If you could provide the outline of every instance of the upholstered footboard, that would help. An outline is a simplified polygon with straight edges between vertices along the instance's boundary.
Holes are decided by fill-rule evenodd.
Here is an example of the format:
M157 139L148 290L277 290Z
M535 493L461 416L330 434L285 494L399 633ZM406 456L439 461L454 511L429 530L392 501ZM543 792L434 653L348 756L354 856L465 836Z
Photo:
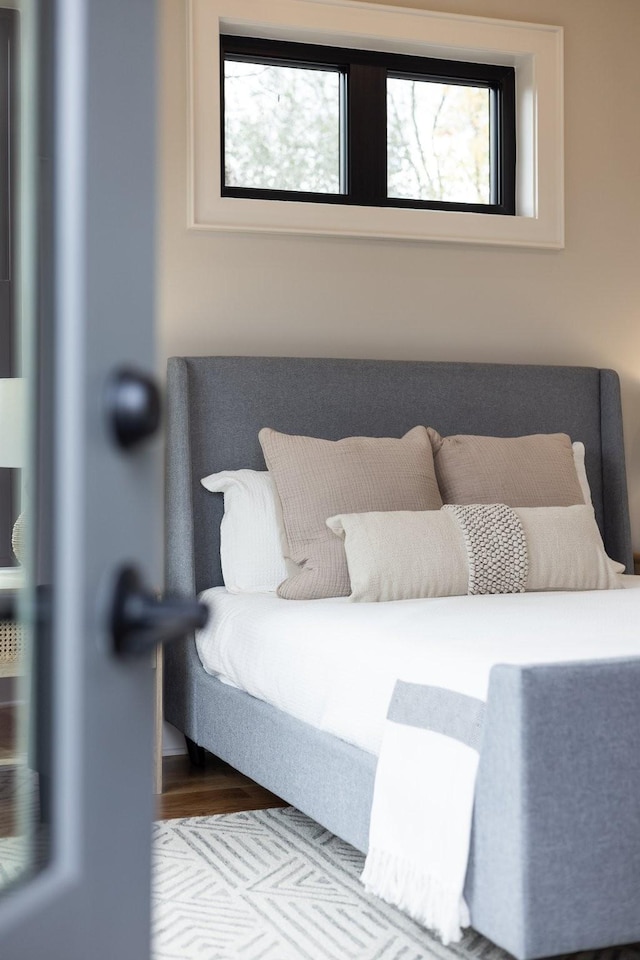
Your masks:
M640 660L614 660L526 667L501 665L492 670L484 737L478 775L470 862L465 889L474 928L522 960L640 940ZM192 688L194 695L188 731L192 738L359 848L366 851L376 758L211 677L200 668ZM172 714L168 717L185 730L185 721Z
M522 960L640 940L640 660L617 660L524 667L501 665L492 670L484 737L477 783L471 860L465 886L474 927Z

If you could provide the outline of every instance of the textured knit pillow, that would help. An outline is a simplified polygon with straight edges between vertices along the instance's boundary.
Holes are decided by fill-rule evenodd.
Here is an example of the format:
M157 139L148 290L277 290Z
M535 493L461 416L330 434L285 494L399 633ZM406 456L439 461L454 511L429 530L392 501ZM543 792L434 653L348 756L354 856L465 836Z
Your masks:
M282 553L272 480L268 472L243 469L234 471L224 471L207 476L200 481L208 491L224 493L224 513L220 528L220 547L222 571L226 589L232 593L255 592L273 592L286 575L286 569Z
M429 435L432 443L436 473L443 502L452 504L501 503L514 507L570 506L584 503L585 499L577 475L571 441L567 434L539 434L512 438L460 435L443 438L435 429L429 427Z
M352 591L351 600L363 602L454 596L466 593L612 589L623 586L615 573L615 564L606 556L592 508L585 505L543 508L507 508L502 505L474 505L421 513L397 512L342 515L329 518L326 525L344 540ZM487 511L490 521L484 543L472 535L483 527L473 523L473 512ZM455 515L454 510L469 512L468 523ZM501 525L504 535L502 544L495 529ZM502 581L494 587L490 586L492 577Z
M278 589L278 594L285 599L315 599L350 594L350 585L343 545L326 527L327 518L338 513L405 510L438 510L442 504L434 472L432 449L425 427L415 427L400 439L390 438L352 437L336 441L283 434L268 428L261 429L259 436L269 471L275 484L285 540L285 557L295 565Z

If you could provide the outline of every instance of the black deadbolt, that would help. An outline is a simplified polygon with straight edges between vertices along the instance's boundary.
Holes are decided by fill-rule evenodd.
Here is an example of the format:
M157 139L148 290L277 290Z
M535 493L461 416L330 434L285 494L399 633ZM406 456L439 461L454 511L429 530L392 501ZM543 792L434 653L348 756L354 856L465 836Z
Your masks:
M121 448L128 449L154 434L159 427L161 415L160 392L154 380L147 375L133 369L121 368L112 375L107 385L106 398L106 412L110 428L115 441Z

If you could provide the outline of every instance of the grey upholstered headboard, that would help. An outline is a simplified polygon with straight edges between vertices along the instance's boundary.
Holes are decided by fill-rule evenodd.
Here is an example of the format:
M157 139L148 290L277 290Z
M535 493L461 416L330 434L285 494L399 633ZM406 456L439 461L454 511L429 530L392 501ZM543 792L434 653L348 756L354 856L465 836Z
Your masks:
M219 555L219 529L224 499L203 489L199 478L224 469L265 468L258 440L258 429L268 425L281 431L335 439L352 435L399 436L417 424L432 425L444 435L458 433L511 436L542 432L564 432L585 443L587 472L598 522L609 554L633 571L630 536L619 383L616 372L582 367L251 357L199 357L169 359L167 393L166 554L166 588L188 594L222 583Z

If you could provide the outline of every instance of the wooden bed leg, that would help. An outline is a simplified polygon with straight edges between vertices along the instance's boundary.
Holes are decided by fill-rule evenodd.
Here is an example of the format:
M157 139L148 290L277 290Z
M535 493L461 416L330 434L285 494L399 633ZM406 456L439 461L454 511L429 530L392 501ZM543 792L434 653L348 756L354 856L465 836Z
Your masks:
M197 744L195 742L185 735L185 739L190 761L193 766L200 767L204 767L205 763L205 749Z

